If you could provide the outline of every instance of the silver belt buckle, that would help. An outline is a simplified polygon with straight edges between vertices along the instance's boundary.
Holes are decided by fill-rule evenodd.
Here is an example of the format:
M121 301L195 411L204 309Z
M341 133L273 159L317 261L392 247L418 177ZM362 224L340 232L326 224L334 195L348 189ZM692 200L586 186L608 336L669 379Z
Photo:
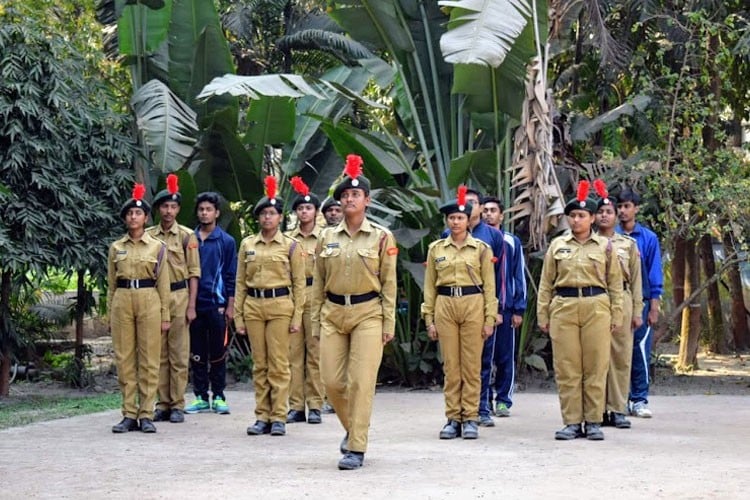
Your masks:
M259 298L262 296L261 293L260 289L255 288L254 290L253 288L253 297L255 298Z
M344 305L349 306L351 306L352 305L351 300L351 296L350 294L346 294L345 296L344 294Z
M270 290L271 292L271 298L276 298L276 289L272 289Z
M451 287L451 295L455 297L462 297L462 288L457 286L455 287Z
M139 280L135 279L133 279L129 281L129 288L135 289L139 289Z

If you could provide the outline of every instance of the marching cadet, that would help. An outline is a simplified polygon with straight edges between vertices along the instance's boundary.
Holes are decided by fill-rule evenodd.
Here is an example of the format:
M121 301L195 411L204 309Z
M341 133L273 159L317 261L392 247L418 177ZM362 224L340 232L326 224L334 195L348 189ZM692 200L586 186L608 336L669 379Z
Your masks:
M289 356L290 334L299 336L306 293L305 272L305 262L301 246L292 238L280 232L284 200L276 196L277 182L274 176L267 176L265 180L266 194L255 206L253 212L261 228L259 234L246 237L240 244L235 292L235 319L236 332L241 335L248 334L253 356L253 379L256 406L255 410L256 422L247 428L247 435L269 434L276 436L285 436L290 377Z
M457 200L444 205L439 209L446 217L450 235L430 244L427 257L422 313L430 340L439 340L443 360L444 378L445 411L448 421L439 434L440 439L451 439L461 436L465 439L478 439L478 414L481 383L480 375L484 340L493 335L498 307L498 300L495 294L495 278L492 260L493 254L489 245L469 234L469 216L472 212L472 205L466 202L466 186L459 186Z
M154 415L154 421L184 422L185 394L188 379L189 347L190 339L188 325L196 318L196 302L198 283L201 273L197 238L192 230L175 222L180 211L181 201L177 175L169 174L166 180L167 188L159 192L153 200L153 206L160 216L160 223L147 229L148 234L166 243L169 266L171 298L170 303L171 326L169 332L162 336L161 355L158 394L158 401Z
M555 377L558 389L564 428L554 434L556 440L569 440L584 436L591 440L604 440L601 424L605 406L605 392L610 353L611 333L617 333L622 323L622 276L617 257L608 239L594 233L591 229L598 204L588 196L590 185L588 181L580 181L577 196L566 205L564 211L572 230L552 241L545 255L538 294L537 318L540 329L549 334L552 341ZM585 430L580 424L585 421Z
M623 327L621 332L612 334L610 362L607 378L606 395L606 408L603 421L603 425L610 425L620 429L631 428L631 422L626 419L633 347L633 330L639 328L643 322L642 317L643 304L640 254L635 240L628 236L616 233L615 229L618 220L616 207L617 199L609 195L606 185L602 180L598 179L594 181L595 189L600 198L597 204L596 223L599 235L609 239L620 266L623 278Z
M340 201L333 198L328 198L323 204L321 210L326 222L327 227L333 227L339 224L343 218L343 214Z
M144 230L150 210L148 203L144 200L145 186L136 183L131 198L121 207L120 214L127 228L127 234L110 245L108 257L108 302L110 309L110 324L119 384L122 395L122 421L111 428L113 433L124 433L139 429L145 433L153 433L157 431L152 421L159 380L159 368L162 337L170 328L170 294L168 261L165 257L166 246Z
M291 375L289 395L289 411L287 415L287 423L306 421L311 424L322 423L321 411L323 400L322 382L320 376L320 368L319 339L312 336L312 329L310 317L311 297L317 243L322 229L316 223L320 201L299 176L293 176L290 182L297 195L292 204L292 210L297 214L298 224L297 228L286 234L298 241L305 259L306 295L304 312L302 316L302 330L298 335L291 335L289 356ZM305 417L305 406L307 406L309 413Z
M393 339L395 328L395 316L397 285L396 273L398 249L394 237L388 229L367 220L365 211L370 202L370 182L362 173L362 158L356 155L348 155L343 179L336 185L333 197L341 202L344 220L335 227L326 229L319 240L313 285L313 302L311 312L314 335L320 337L321 373L326 393L347 433L339 449L344 454L337 467L345 471L362 467L367 447L373 397L384 345Z

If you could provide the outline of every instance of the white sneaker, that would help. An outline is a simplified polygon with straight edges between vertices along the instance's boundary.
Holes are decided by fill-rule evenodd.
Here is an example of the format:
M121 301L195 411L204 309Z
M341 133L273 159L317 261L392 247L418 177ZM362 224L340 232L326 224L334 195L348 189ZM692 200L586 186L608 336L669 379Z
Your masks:
M652 411L648 408L647 403L641 401L633 403L631 410L631 415L640 418L652 418Z

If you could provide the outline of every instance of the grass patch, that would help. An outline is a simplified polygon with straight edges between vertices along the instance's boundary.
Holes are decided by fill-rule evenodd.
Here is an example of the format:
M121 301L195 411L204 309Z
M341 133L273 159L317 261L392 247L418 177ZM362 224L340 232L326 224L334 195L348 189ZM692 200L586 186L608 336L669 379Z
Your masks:
M46 396L32 395L4 400L0 400L0 429L27 425L31 423L75 416L110 410L119 408L121 404L121 397L119 393L110 393L75 397L55 395Z

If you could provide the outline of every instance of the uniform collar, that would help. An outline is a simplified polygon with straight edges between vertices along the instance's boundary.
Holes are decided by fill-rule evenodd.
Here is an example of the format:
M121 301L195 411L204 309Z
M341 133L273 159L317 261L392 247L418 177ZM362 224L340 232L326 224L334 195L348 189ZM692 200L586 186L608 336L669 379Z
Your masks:
M374 229L369 220L365 217L358 231L366 232L367 233L371 233ZM343 231L349 233L345 223L345 218L340 223L332 229L335 232L341 232Z
M316 238L319 238L322 228L316 223L314 226L313 231L308 235L303 235L299 227L296 228L289 234L293 237L303 237L312 236Z
M142 244L150 243L150 241L155 239L147 232L145 232L142 236L139 241L133 240L127 232L119 241L123 243L132 242L130 243L135 244L144 243Z
M575 241L578 242L575 238L572 232L573 231L569 231L561 237L567 242ZM590 241L594 240L595 241L600 237L598 234L593 231L592 230L589 236L584 242L580 243L581 244L586 244Z
M161 224L156 225L155 233L158 234L179 234L179 231L177 222L176 222L172 224L172 226L167 230L165 230Z
M268 243L277 242L275 243L283 244L284 235L283 235L282 231L277 229L276 233L274 235ZM262 236L263 235L259 232L255 237L255 242L258 243L263 242L261 243L266 243Z
M474 247L478 247L478 240L469 233L465 241L465 245ZM450 234L443 240L443 246L446 247L453 245L458 246L453 239L452 234L448 233Z

